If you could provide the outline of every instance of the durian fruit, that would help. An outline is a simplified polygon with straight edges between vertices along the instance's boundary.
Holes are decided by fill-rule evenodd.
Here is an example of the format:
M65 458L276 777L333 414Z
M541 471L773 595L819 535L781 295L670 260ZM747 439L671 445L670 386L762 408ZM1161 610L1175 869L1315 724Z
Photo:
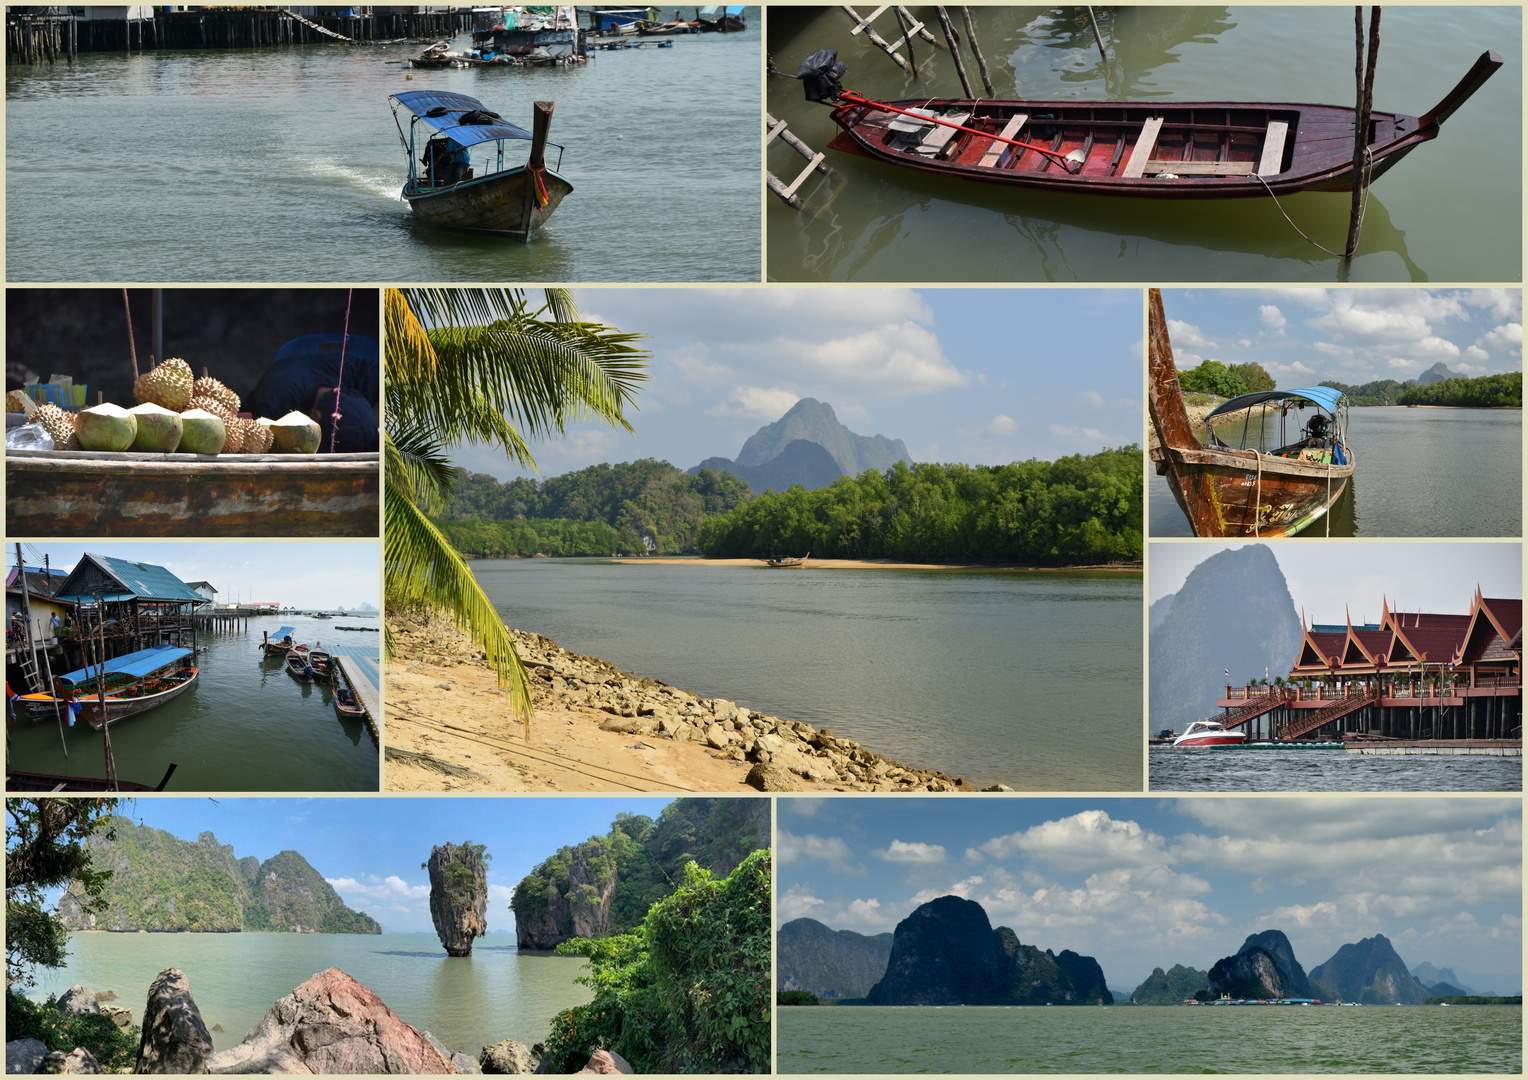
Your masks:
M197 396L193 396L186 411L197 409L213 414L223 420L226 427L236 417L237 413L229 409L224 401L216 398Z
M24 390L16 389L8 392L6 396L6 411L10 413L19 413L24 414L28 417L34 417L37 411L37 406L35 402Z
M192 395L194 399L219 401L230 415L237 416L241 406L241 401L238 395L215 378L205 376L194 381ZM206 408L205 404L199 407Z
M193 374L191 368L183 359L171 358L166 360L135 380L133 391L136 403L153 403L176 412L184 411L189 407L193 394Z
M76 430L76 420L74 415L51 403L47 403L40 406L34 419L42 425L52 439L56 450L77 450L81 449Z
M242 453L245 441L248 426L253 424L252 420L235 416L225 421L225 442L221 452L227 454Z
M252 420L247 422L243 452L253 454L264 454L270 452L273 441L273 436L268 426L270 421Z

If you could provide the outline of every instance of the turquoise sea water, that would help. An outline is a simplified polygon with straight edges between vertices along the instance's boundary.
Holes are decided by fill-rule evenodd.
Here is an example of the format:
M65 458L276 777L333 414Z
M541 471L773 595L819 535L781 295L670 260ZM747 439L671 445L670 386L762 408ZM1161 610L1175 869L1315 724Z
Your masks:
M914 1008L846 1007L782 1008L777 1011L777 1072L782 1073L1354 1073L1387 1072L1520 1074L1522 1067L1522 1011L1520 1006L1424 1007L1252 1007L1210 1008L1113 1006L1105 1008Z
M476 1055L483 1046L511 1037L528 1044L543 1040L557 1011L590 1000L589 991L574 982L586 964L582 958L517 952L512 933L479 938L469 958L447 958L434 934L310 935L266 933L204 934L121 934L98 932L71 934L67 968L43 972L32 996L61 993L75 983L118 994L115 1004L131 1009L135 1023L142 1019L148 986L159 972L172 966L186 972L194 999L219 1051L239 1043L274 1003L312 975L335 965L370 988L407 1023L436 1035L451 1050Z

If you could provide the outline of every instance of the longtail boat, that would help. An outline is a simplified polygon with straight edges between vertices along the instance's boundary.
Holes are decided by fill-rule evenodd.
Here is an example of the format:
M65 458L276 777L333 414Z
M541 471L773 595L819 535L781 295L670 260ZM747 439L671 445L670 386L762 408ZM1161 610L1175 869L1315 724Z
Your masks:
M339 665L335 665L332 672L333 695L333 706L338 716L342 719L364 720L365 710Z
M276 656L285 656L287 652L296 647L291 637L295 628L291 626L282 626L272 633L266 635L259 648L265 657Z
M810 552L800 557L786 557L772 558L764 560L767 567L772 568L801 568L806 565Z
M71 706L77 703L81 714L99 731L99 692L104 690L112 720L153 707L142 703L142 685L146 680L155 681L165 677L169 668L188 669L184 660L192 654L190 649L166 646L135 651L106 661L104 665L91 664L85 668L54 677L52 692L22 694L12 700L13 715L20 720L52 720L55 716L55 705L67 719ZM178 676L176 682L194 683L195 666L189 666L192 675L189 682ZM174 696L187 687L181 685ZM129 702L137 707L127 708Z
M838 85L847 68L832 50L821 50L804 61L797 76L806 84L807 99L828 104L840 131L829 147L924 172L983 182L1054 191L1166 199L1241 198L1311 191L1351 191L1354 183L1355 108L1297 103L1229 102L922 99L876 102ZM1441 126L1503 63L1501 56L1488 50L1439 104L1421 117L1375 111L1370 113L1365 185L1382 175L1416 147L1437 137Z
M1323 517L1343 492L1355 468L1355 455L1347 441L1347 400L1340 390L1324 386L1254 392L1227 400L1207 414L1205 439L1195 436L1181 393L1159 289L1151 289L1148 361L1149 411L1158 444L1149 452L1159 474L1164 476L1197 537L1276 537L1294 535ZM1216 433L1214 419L1245 412L1238 438L1235 420L1225 425L1236 446Z
M75 703L80 715L96 732L127 717L146 712L180 696L194 687L199 677L199 667L190 662L192 650L184 648L162 648L156 651L162 655L145 659L124 671L136 679L115 693L107 692L103 703L90 685L94 680L90 679L83 685Z
M14 792L57 792L164 791L179 762L172 761L157 786L118 779L114 787L107 779L30 772L6 769L6 790Z
M6 450L6 525L14 534L59 537L112 536L181 536L190 530L197 536L377 536L380 522L380 457L378 453L332 454L205 455L43 450Z
M545 163L546 146L557 146L559 168L563 146L546 142L554 103L541 101L534 102L533 133L505 120L474 97L447 91L401 91L391 96L396 124L399 105L411 114L407 136L397 124L408 159L408 175L401 196L420 220L437 227L494 233L524 241L548 219L573 186ZM526 164L505 167L505 143L516 140L531 140ZM496 154L483 160L482 172L476 173L470 159L471 148L491 143L496 145Z

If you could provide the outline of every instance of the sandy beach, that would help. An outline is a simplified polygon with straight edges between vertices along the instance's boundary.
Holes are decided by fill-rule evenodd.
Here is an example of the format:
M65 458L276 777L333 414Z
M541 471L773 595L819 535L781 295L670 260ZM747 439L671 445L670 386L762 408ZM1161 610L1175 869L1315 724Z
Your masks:
M797 790L926 791L972 790L962 779L906 766L807 724L770 717L721 698L706 699L562 648L540 634L510 631L530 676L535 717L527 734L481 654L448 620L388 617L399 651L387 664L385 791L793 791Z

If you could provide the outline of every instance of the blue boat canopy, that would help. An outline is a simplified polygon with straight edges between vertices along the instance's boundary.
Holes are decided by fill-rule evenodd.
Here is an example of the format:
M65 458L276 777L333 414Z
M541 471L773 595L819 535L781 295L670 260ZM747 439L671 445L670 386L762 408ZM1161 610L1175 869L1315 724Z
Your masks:
M394 93L392 97L419 118L421 122L448 136L463 148L500 139L532 140L532 133L502 118L486 123L463 123L464 118L473 119L487 112L486 106L478 99L462 94L446 91L421 90ZM430 115L437 110L443 110L437 115Z
M1238 411L1266 401L1277 400L1304 399L1314 403L1330 413L1335 413L1339 401L1343 396L1343 392L1334 388L1325 386L1315 386L1295 389L1264 391L1241 395L1228 400L1207 415L1211 417L1229 412Z
M291 626L282 626L270 634L269 640L274 641L279 641L289 636L293 633L295 628Z
M742 15L745 10L745 6L708 6L699 8L699 12L702 17L715 17L720 13L724 13L728 15Z
M191 654L191 650L183 647L161 646L157 648L142 650L106 661L104 667L107 674L120 674L132 677L142 677ZM93 665L88 668L75 671L59 677L63 681L73 684L80 684L96 677L100 670L98 666Z

